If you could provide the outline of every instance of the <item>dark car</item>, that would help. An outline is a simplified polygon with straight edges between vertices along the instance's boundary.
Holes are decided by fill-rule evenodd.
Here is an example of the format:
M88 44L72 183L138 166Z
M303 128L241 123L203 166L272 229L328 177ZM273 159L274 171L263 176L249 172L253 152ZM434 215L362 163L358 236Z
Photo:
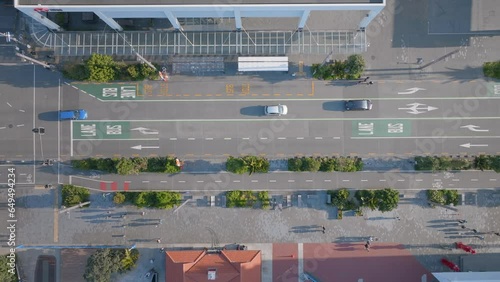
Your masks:
M347 100L349 101L345 101L345 110L348 111L358 111L371 110L373 105L371 101L372 100Z

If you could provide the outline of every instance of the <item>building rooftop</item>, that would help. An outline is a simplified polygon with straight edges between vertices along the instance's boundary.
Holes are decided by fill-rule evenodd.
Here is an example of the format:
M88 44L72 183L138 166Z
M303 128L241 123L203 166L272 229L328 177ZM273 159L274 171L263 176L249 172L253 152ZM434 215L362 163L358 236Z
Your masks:
M219 2L211 0L69 0L65 1L55 0L18 0L18 6L29 5L56 6L68 6L85 5L83 6L91 5L100 6L113 5L120 6L139 5L143 6L150 5L181 5L185 6L200 5L279 5L302 4L312 4L310 5L320 4L382 4L384 0L242 0L231 3L231 1L221 1Z

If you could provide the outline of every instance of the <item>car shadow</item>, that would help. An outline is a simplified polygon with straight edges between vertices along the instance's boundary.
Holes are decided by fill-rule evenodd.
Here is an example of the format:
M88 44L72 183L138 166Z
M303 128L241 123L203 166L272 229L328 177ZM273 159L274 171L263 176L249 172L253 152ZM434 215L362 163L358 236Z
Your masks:
M241 115L254 116L264 116L264 106L251 106L247 107L241 108L240 113Z
M330 111L345 111L345 102L343 101L332 101L328 102L324 102L323 105L323 110Z
M44 112L39 114L38 116L39 120L48 121L58 121L59 117L59 112L57 111L52 111L48 112Z

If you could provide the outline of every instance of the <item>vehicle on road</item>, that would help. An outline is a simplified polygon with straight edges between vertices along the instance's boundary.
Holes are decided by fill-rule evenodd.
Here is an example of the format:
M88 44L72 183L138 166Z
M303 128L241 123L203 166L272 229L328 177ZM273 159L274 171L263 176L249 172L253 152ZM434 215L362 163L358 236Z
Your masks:
M87 111L82 109L77 109L79 110L70 110L60 111L59 116L60 120L83 120L87 119L88 115L87 116Z
M368 100L364 99L365 100L349 100L345 101L345 110L348 111L358 111L371 110L373 105L371 101L372 100Z
M288 109L286 105L277 104L279 105L274 105L266 106L264 107L264 111L265 115L271 116L275 115L279 116L284 115L286 115L288 111Z

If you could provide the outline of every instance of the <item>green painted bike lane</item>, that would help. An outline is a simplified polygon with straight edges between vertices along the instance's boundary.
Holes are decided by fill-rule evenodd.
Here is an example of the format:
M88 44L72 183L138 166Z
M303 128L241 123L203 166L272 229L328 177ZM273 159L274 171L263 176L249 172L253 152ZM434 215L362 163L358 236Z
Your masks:
M352 137L402 137L411 136L412 130L412 121L408 120L386 119L388 120L360 120L352 121Z

